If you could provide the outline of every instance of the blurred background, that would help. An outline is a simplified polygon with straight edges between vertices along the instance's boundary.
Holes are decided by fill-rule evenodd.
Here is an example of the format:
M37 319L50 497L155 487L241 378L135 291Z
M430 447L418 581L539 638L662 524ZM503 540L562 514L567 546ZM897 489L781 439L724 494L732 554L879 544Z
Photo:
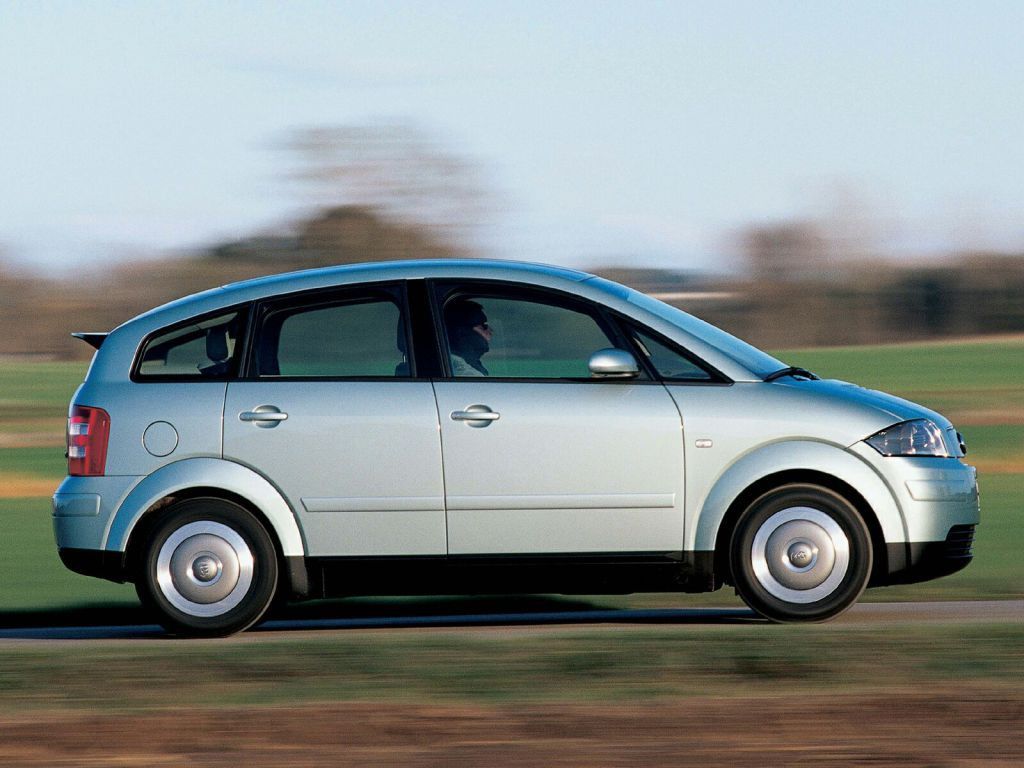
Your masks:
M855 7L777 3L516 3L514 8L488 2L291 3L6 3L0 10L0 321L0 354L86 360L90 349L68 337L69 330L107 330L138 312L179 295L252 275L335 263L430 256L483 256L544 261L598 271L664 297L762 346L842 345L1012 333L1024 331L1024 86L1020 4L863 3Z
M138 621L133 589L73 575L56 560L48 500L62 476L66 408L92 353L71 331L107 331L142 311L185 294L253 276L331 264L424 257L512 258L583 268L647 291L816 373L894 392L941 411L963 432L980 475L983 515L972 566L946 580L873 591L865 600L1011 600L1023 598L1024 368L1024 4L1017 2L387 2L95 2L0 3L0 520L0 627ZM299 638L212 647L93 646L70 655L56 647L0 646L0 762L11 766L109 758L95 732L139 732L138 759L184 764L181 743L197 743L189 764L222 764L221 735L252 716L159 714L177 706L242 707L254 701L334 707L332 724L296 716L328 742L301 733L293 742L327 750L337 723L354 723L349 740L372 738L370 709L384 734L362 754L388 760L395 740L425 764L450 758L451 712L482 730L465 763L624 764L645 735L659 734L646 764L677 764L678 747L718 765L770 752L792 761L786 728L763 740L752 713L745 742L718 734L702 753L691 740L743 712L771 712L776 724L814 721L843 747L815 746L837 764L870 754L877 763L945 764L984 758L1020 762L1021 621L936 627L908 619L873 628L676 627L578 631L530 639L464 632ZM730 591L703 596L666 595L539 600L540 611L739 605ZM66 741L52 740L53 722L114 707L137 708L138 723L83 721ZM441 610L430 603L357 603L332 609L355 617ZM51 714L34 730L17 731L10 714L43 705ZM237 748L258 765L272 722ZM446 611L477 612L479 604L455 602ZM813 694L827 692L834 709L819 709ZM579 709L589 699L609 703L607 710ZM438 726L434 743L415 729Z

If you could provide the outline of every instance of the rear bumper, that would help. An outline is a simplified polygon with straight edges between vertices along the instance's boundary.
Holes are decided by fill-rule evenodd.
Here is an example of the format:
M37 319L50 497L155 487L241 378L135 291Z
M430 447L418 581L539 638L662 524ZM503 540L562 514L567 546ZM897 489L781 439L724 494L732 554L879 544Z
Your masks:
M134 476L69 477L65 478L53 496L53 528L58 549L105 550L111 521L121 504L141 478Z
M125 552L60 547L58 551L61 561L70 570L83 575L101 578L120 583L126 581Z

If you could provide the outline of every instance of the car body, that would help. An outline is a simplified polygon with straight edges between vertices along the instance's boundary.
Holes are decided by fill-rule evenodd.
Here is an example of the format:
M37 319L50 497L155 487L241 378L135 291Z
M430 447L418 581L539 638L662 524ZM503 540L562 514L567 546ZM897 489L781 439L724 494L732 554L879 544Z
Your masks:
M525 592L593 594L644 591L707 591L731 583L752 608L774 620L823 620L853 604L865 587L917 581L957 571L968 563L979 509L975 469L964 463L962 440L945 417L905 400L794 369L713 326L634 290L585 273L551 266L483 260L435 260L338 266L256 279L199 293L146 312L107 334L80 334L98 349L68 414L69 474L54 495L54 531L63 562L75 572L135 583L140 597L173 633L217 635L244 629L261 618L275 596L294 599L336 595Z

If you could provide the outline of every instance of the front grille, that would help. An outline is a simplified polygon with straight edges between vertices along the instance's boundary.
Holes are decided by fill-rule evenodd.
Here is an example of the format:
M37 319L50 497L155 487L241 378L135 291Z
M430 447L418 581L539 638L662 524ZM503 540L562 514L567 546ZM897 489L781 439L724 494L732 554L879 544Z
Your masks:
M945 542L946 548L946 557L949 559L970 559L972 556L972 548L974 537L975 525L956 525L951 528L948 534Z

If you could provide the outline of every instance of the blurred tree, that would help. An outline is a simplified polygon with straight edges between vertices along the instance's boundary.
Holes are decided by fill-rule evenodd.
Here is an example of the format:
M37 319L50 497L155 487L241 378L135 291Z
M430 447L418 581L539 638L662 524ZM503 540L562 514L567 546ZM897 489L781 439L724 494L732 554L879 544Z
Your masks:
M777 224L749 227L741 237L748 265L755 280L773 283L785 283L822 278L827 271L828 241L815 225L807 222L786 222Z
M315 218L303 224L299 234L298 247L304 261L316 266L324 264L422 258L442 258L468 254L443 241L435 231L411 224L390 222L372 209L359 206L342 206L326 210Z
M311 218L297 223L295 235L264 235L216 245L198 258L222 264L230 264L233 272L247 271L248 276L298 269L349 263L420 258L444 258L467 254L454 246L438 239L432 231L417 225L390 221L377 211L366 207L349 205L331 208L321 211Z
M484 183L478 165L452 152L423 131L406 122L393 121L364 125L314 128L298 131L287 141L286 147L297 155L299 166L292 175L304 184L315 205L321 208L372 211L380 217L405 226L415 226L430 234L431 239L456 245L461 251L471 247L489 209L488 185ZM351 213L344 216L346 226L352 230L359 230L358 215Z

